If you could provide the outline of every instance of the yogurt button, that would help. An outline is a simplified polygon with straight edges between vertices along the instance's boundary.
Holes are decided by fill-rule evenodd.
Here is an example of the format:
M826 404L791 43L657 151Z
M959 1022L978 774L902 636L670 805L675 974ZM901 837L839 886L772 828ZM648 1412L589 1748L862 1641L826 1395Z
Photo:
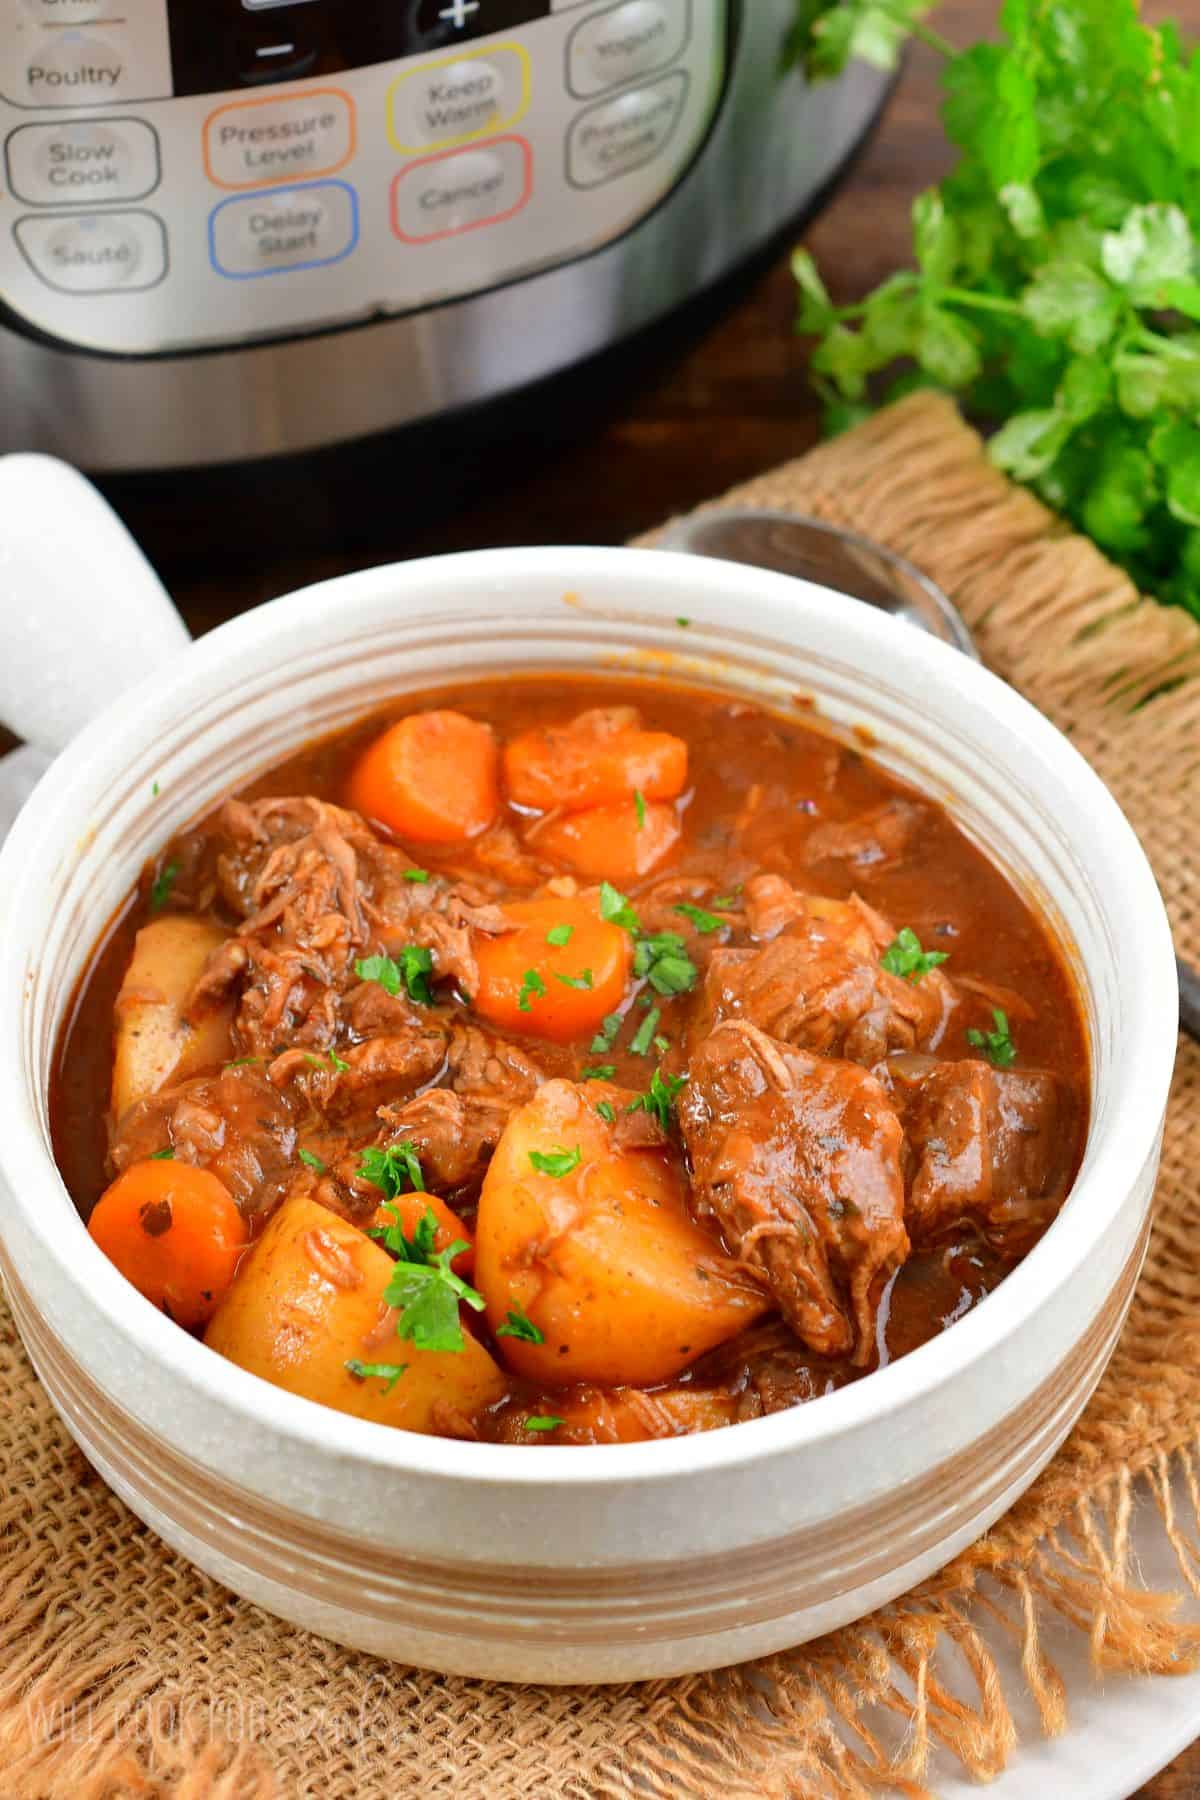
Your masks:
M567 172L569 181L578 188L589 188L617 178L650 162L666 148L684 109L689 81L684 71L676 71L653 83L623 93L580 113L571 127L567 147Z
M90 200L105 202L138 199L151 192L160 182L160 166L157 135L146 123L132 119L105 119L20 126L10 134L5 145L5 158L10 188L19 199L37 205L61 205Z
M89 214L28 216L17 221L14 230L17 242L31 268L49 286L71 294L94 294L145 289L154 286L167 272L167 244L165 228L156 216L147 212L110 212Z
M567 52L568 83L575 96L588 97L670 65L685 49L690 29L690 0L628 0L583 20L572 32Z
M211 262L218 273L233 279L247 279L339 262L352 251L358 239L358 210L355 192L345 183L332 181L285 189L270 189L221 203L212 213L209 224Z

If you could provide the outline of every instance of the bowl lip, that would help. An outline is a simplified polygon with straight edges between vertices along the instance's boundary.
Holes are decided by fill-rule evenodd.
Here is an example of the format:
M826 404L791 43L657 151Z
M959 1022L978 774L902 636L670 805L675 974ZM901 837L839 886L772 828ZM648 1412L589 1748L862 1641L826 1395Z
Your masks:
M275 1441L376 1470L466 1483L567 1488L650 1483L735 1470L810 1450L909 1407L1008 1342L1084 1264L1117 1216L1157 1148L1175 1054L1178 992L1169 922L1152 871L1134 831L1098 775L1057 728L1000 678L944 644L839 593L768 570L667 551L568 545L469 551L378 566L321 581L261 605L197 640L174 668L142 680L92 722L53 763L0 849L0 888L9 918L20 918L22 897L36 906L32 872L49 839L60 854L66 845L57 815L93 759L131 761L166 704L184 721L189 689L207 693L236 666L239 653L285 635L289 643L327 625L332 607L345 627L355 607L408 597L517 589L522 577L562 583L563 593L627 584L633 606L652 589L692 598L757 600L767 612L823 621L837 611L840 656L849 668L867 640L888 640L890 661L913 678L915 692L944 674L964 711L971 707L1023 739L1073 792L1067 834L1085 817L1093 843L1088 865L1114 911L1140 922L1121 949L1138 974L1118 970L1131 1012L1112 1073L1116 1092L1102 1146L1049 1231L986 1301L949 1329L871 1376L795 1408L711 1432L644 1443L579 1447L476 1444L412 1433L351 1417L275 1387L209 1351L134 1292L86 1233L28 1105L20 1049L21 988L28 958L19 931L0 932L0 1116L11 1122L0 1138L0 1167L16 1207L59 1276L127 1347L157 1367L156 1373ZM64 1202L78 1230L61 1231Z

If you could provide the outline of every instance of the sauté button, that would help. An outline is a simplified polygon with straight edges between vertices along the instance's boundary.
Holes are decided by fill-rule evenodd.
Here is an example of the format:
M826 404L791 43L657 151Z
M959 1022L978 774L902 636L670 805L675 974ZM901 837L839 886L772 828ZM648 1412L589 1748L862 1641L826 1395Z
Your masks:
M574 187L591 188L645 166L665 149L682 114L687 97L688 79L684 71L675 71L652 83L620 94L581 113L571 127L567 147L567 177Z
M162 280L167 268L167 239L163 222L150 212L113 212L26 216L17 221L13 231L26 261L44 283L63 292L83 295L148 289Z
M271 181L290 181L334 172L350 160L355 148L355 109L350 96L340 89L322 88L259 100L241 100L216 109L204 123L204 158L209 180L222 187L256 189Z
M513 217L528 201L532 186L532 155L528 142L518 137L496 139L478 148L467 147L411 164L392 183L392 224L396 236L409 243L430 242Z
M626 0L580 22L570 36L567 52L568 87L578 97L589 97L670 65L686 47L690 26L690 0Z
M393 149L409 154L437 145L447 146L507 129L521 118L529 106L529 61L526 52L518 45L490 45L486 52L469 52L418 68L399 77L388 90L388 130Z
M19 199L39 206L78 204L79 200L124 201L142 198L158 186L161 170L157 135L148 124L136 119L117 118L23 125L10 132L4 148L9 187Z
M354 190L342 181L326 181L289 188L275 188L225 201L214 210L209 220L210 256L216 272L232 279L249 279L322 266L343 260L354 248L358 238L358 203Z

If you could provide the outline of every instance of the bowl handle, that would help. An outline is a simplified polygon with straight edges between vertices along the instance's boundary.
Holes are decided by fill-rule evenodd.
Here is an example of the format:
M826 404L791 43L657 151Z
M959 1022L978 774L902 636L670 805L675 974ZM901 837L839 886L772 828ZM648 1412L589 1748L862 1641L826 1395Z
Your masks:
M20 738L55 754L117 695L181 653L190 641L188 630L147 559L108 503L82 474L62 461L39 454L0 456L0 721Z

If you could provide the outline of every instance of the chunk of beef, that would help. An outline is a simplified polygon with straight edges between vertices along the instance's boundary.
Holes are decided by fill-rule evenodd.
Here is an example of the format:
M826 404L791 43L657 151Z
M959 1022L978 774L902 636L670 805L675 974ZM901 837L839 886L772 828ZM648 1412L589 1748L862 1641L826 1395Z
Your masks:
M445 1064L448 1087L436 1087L402 1105L388 1105L379 1110L383 1127L379 1143L412 1142L420 1157L427 1185L434 1191L456 1197L476 1193L508 1119L534 1094L544 1076L524 1051L473 1026L455 1026L450 1035Z
M768 939L762 946L719 950L713 955L705 986L705 1021L745 1019L784 1043L871 1066L890 1051L937 1046L956 999L954 988L938 968L914 983L883 970L879 957L896 934L890 924L855 895L845 902L800 894L776 877L758 877L746 886L747 924Z
M941 1062L925 1056L899 1055L888 1058L876 1071L894 1099L905 1130L906 1219L913 1241L925 1241L968 1218L975 1221L989 1238L1013 1249L1036 1239L1061 1206L1069 1186L1071 1133L1063 1130L1062 1099L1056 1077L1045 1071L999 1070L980 1060Z
M805 1403L845 1384L855 1373L847 1361L824 1361L798 1342L793 1331L777 1317L761 1323L701 1359L692 1369L693 1380L727 1390L736 1400L736 1419L741 1420L760 1417Z
M257 1067L236 1067L171 1086L131 1106L114 1131L110 1147L110 1162L117 1173L165 1148L173 1148L176 1159L209 1169L223 1182L248 1217L271 1210L288 1188L297 1135L292 1110L287 1100Z
M438 1026L424 1028L406 1027L394 1033L378 1035L348 1049L336 1060L300 1050L288 1050L269 1064L268 1077L278 1087L300 1086L312 1108L348 1131L356 1119L369 1131L379 1107L404 1101L437 1079L445 1065L447 1036Z
M764 1271L786 1320L802 1341L823 1356L851 1355L859 1365L871 1358L879 1297L886 1278L908 1255L909 1242L903 1221L902 1132L895 1111L876 1077L854 1064L821 1059L776 1042L750 1023L733 1022L718 1026L691 1057L689 1080L678 1101L680 1123L694 1179L693 1205L701 1215L715 1220L735 1254Z
M917 803L895 798L851 820L820 824L811 831L804 845L805 861L811 866L826 862L850 863L859 873L876 872L904 861L912 849L928 814L928 809Z

